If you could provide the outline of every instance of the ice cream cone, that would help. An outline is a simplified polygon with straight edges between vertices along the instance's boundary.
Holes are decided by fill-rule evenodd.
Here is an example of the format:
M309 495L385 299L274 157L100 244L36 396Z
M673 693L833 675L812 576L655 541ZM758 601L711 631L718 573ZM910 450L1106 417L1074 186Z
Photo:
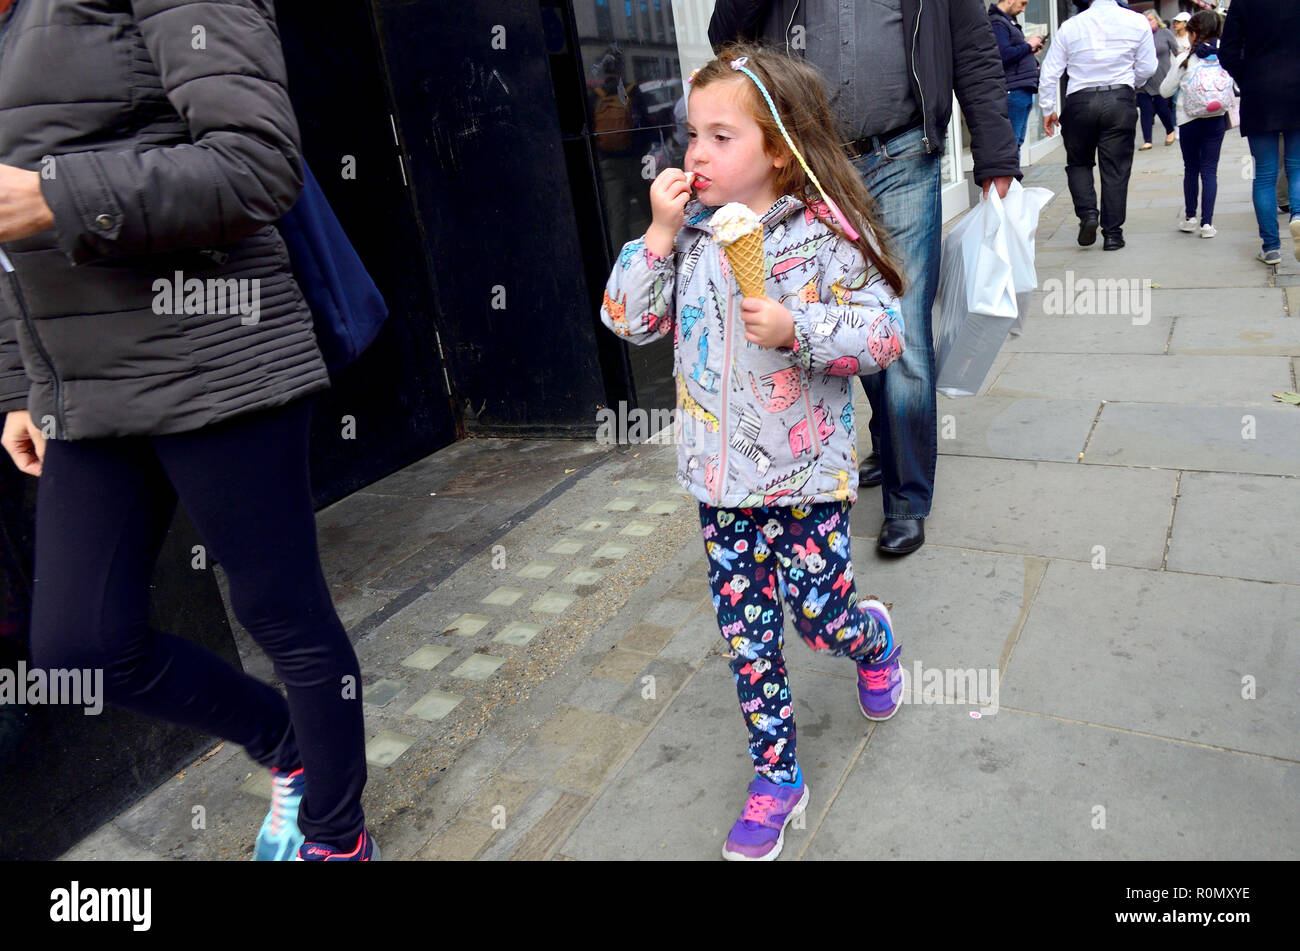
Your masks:
M745 297L761 298L766 296L764 259L761 228L741 237L726 247L725 251L742 293Z

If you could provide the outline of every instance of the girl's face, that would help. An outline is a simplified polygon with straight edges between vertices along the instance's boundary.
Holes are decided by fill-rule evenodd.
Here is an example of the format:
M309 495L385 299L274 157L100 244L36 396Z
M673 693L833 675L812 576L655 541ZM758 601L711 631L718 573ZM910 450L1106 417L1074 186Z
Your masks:
M761 217L779 197L775 192L776 170L786 164L786 158L773 158L764 152L762 131L749 112L742 92L741 83L751 81L742 75L738 81L717 82L700 89L692 89L689 96L687 129L689 138L684 170L696 173L694 188L700 201L707 206L718 206L732 202L743 203Z

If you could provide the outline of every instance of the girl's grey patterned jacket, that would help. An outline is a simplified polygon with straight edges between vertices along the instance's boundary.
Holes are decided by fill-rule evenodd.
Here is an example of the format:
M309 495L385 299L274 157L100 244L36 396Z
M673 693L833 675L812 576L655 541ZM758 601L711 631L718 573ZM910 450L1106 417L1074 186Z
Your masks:
M607 284L600 314L603 324L631 343L642 345L673 335L677 402L678 481L698 500L720 507L791 506L856 499L858 472L851 383L854 376L885 369L903 352L900 306L889 285L874 271L862 286L866 265L856 245L837 235L800 200L784 195L763 216L766 293L793 313L797 343L793 349L760 347L745 340L739 293L725 253L713 239L709 221L715 209L690 200L670 258L658 257L639 238L624 245Z

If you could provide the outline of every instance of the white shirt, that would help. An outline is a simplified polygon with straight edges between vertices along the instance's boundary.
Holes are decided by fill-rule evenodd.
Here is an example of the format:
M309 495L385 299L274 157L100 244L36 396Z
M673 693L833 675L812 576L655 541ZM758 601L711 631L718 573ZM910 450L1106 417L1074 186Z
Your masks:
M1118 6L1115 0L1095 0L1087 10L1069 19L1060 26L1044 60L1040 77L1039 100L1042 113L1048 115L1056 111L1058 84L1063 72L1069 70L1068 95L1091 87L1121 85L1139 88L1156 72L1158 65L1150 23L1144 15Z

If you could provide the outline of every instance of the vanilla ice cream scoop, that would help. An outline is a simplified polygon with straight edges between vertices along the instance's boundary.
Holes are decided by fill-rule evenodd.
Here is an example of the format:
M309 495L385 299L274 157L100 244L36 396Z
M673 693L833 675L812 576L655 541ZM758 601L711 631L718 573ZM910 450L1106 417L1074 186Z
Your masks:
M723 206L711 217L710 222L716 243L725 248L746 235L761 229L761 222L758 216L743 203L733 202Z

